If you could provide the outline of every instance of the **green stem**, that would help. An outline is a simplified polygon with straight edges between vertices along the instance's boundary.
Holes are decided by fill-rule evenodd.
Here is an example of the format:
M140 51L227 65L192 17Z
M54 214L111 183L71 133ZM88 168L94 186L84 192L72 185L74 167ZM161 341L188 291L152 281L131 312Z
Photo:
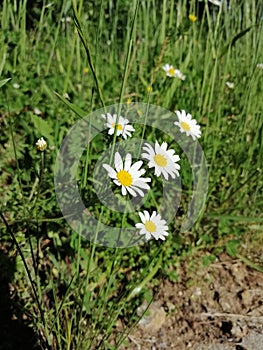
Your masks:
M110 166L112 163L113 157L115 149L116 140L117 136L117 130L119 118L120 117L121 105L123 97L128 74L128 69L130 61L131 53L133 42L132 38L134 30L137 13L138 9L139 1L137 1L136 4L131 30L129 42L128 52L127 52L125 64L124 77L123 75L121 90L119 98L120 104L119 102L118 108L117 117L115 125L113 139L111 152L110 159Z

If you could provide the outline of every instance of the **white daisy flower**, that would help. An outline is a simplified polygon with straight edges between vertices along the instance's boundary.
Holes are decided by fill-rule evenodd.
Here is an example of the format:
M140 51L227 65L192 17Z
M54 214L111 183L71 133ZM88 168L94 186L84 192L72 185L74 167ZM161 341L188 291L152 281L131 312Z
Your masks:
M145 193L141 189L147 190L151 187L146 183L152 180L149 178L142 178L141 176L145 173L144 169L139 170L143 163L142 161L137 161L132 166L132 159L131 154L127 154L123 163L121 156L117 151L115 154L114 160L115 170L109 164L103 164L103 167L107 170L108 174L113 180L113 181L117 186L121 186L122 195L126 195L128 191L132 196L136 197L137 193L143 197Z
M263 69L263 63L258 63L256 67L260 69Z
M185 80L186 77L182 73L179 69L175 69L172 65L166 64L161 68L167 73L165 74L169 77L174 77L178 78L182 80Z
M178 111L174 111L177 115L179 120L178 122L174 122L175 125L179 126L180 130L182 133L185 132L187 136L192 136L193 140L194 140L201 137L201 133L200 126L198 125L196 120L192 118L191 114L188 113L186 114L185 110L182 110L182 112Z
M38 150L43 151L47 148L47 143L42 136L36 143L36 146Z
M172 65L166 64L161 68L165 71L165 72L167 76L171 77L175 77L175 69Z
M148 211L143 211L143 213L139 211L139 215L142 223L138 223L134 226L138 229L140 229L140 233L141 235L145 235L146 240L150 240L153 236L157 241L158 239L165 240L165 236L168 236L168 231L167 233L168 227L166 221L161 218L160 214L157 214L155 210L150 217L150 215Z
M119 116L117 128L117 136L121 136L120 135L125 139L127 139L127 136L132 137L131 132L133 132L136 130L130 125L129 124L129 120L124 118L121 116ZM103 119L106 119L107 123L105 124L109 129L108 133L109 135L113 135L117 119L117 114L110 115L112 114L108 113L105 115L103 114L101 115Z
M181 159L178 155L174 155L175 151L172 149L167 151L167 144L168 143L164 142L160 146L157 140L155 143L155 149L149 144L145 142L143 149L147 153L142 153L142 158L149 160L148 167L150 168L155 167L155 175L158 176L163 175L166 180L168 180L169 174L173 178L180 175L178 171L180 169L180 165L176 163Z

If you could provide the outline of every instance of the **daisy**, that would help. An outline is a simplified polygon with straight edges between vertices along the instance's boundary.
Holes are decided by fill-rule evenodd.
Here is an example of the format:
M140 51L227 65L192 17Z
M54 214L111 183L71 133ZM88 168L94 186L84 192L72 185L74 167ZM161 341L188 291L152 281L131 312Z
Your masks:
M117 151L115 154L114 160L115 170L109 164L103 164L103 167L107 170L108 174L113 180L113 181L117 186L121 186L122 195L126 195L128 193L135 197L137 196L137 193L143 197L145 193L140 189L146 189L147 191L151 187L146 183L152 180L149 178L144 178L140 177L145 173L144 169L139 170L143 163L142 161L135 162L132 166L132 159L131 154L128 153L125 158L124 162L123 162L120 154Z
M161 68L166 72L166 75L170 77L174 77L175 75L175 69L172 65L166 64Z
M157 214L155 210L150 217L150 215L148 211L143 211L143 213L139 211L139 215L142 223L138 223L134 226L138 229L140 229L140 233L141 235L145 235L146 240L150 240L153 236L157 241L158 239L165 240L165 236L168 236L168 231L167 233L168 227L166 221L161 218L160 214Z
M171 149L172 150L167 150L167 144L168 143L164 142L160 146L157 140L155 143L155 149L149 144L145 142L143 149L147 153L142 153L142 158L149 160L148 167L150 168L155 167L155 175L158 176L163 175L166 180L168 180L169 174L173 179L175 176L179 176L178 170L180 169L180 165L176 163L181 159L178 155L174 155L175 151Z
M165 74L169 77L176 77L182 80L185 80L186 76L182 74L180 70L176 69L171 65L167 64L164 64L166 65L161 68L167 73Z
M127 139L127 136L132 137L131 132L135 131L135 129L130 125L129 124L129 120L124 118L121 116L119 116L117 128L117 136L123 135L121 136L125 139ZM101 115L103 119L106 119L107 123L105 123L105 127L106 125L109 129L108 133L109 135L113 135L117 119L117 114L110 115L112 114L108 113L105 115L103 114Z
M187 136L192 136L193 140L194 140L201 137L201 133L200 126L198 125L196 120L192 118L191 114L188 113L186 114L185 110L182 110L182 112L178 111L174 111L177 115L179 120L178 122L174 122L175 125L179 126L180 130L182 133L185 132Z

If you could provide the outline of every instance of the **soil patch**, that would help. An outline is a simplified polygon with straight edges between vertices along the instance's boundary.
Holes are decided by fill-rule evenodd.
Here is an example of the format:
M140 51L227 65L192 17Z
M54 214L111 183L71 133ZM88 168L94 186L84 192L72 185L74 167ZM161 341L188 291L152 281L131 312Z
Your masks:
M220 350L224 349L247 350L263 350L263 274L247 266L239 260L234 260L226 255L222 255L208 267L197 267L191 271L186 267L181 269L180 282L176 283L164 281L157 298L150 307L148 315L143 317L138 326L128 338L129 345L121 348L134 350L145 349L153 350L166 349ZM137 311L140 312L144 305Z

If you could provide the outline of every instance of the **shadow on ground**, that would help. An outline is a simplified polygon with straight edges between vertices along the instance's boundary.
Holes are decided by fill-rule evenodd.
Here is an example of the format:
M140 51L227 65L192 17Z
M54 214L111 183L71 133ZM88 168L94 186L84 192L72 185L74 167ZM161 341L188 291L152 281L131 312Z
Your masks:
M23 307L19 301L14 302L14 296L11 297L10 284L12 282L16 268L15 259L10 258L7 253L0 248L0 350L40 350L41 348L36 345L37 341L37 337L33 330L28 326L26 321L22 319L22 313ZM20 304L18 309L17 304Z

